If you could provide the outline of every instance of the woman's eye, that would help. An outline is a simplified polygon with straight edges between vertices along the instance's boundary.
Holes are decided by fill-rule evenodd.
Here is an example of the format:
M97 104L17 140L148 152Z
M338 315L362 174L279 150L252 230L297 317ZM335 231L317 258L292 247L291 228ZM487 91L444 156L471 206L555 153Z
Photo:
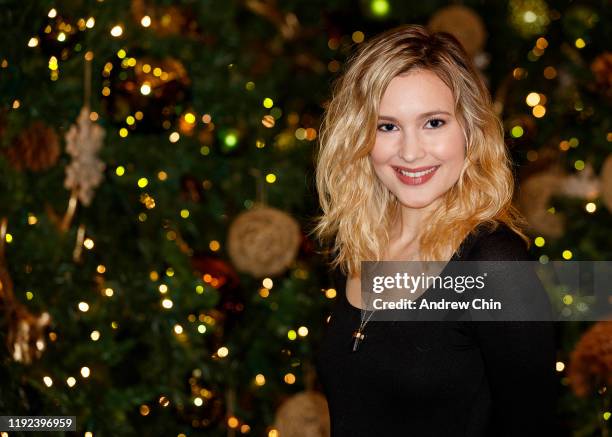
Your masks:
M378 130L380 130L384 132L390 132L395 125L391 123L384 123L379 125L378 126ZM387 130L383 128L390 127L391 129Z
M438 128L442 126L445 122L443 120L439 119L429 119L427 123L431 125L432 128Z

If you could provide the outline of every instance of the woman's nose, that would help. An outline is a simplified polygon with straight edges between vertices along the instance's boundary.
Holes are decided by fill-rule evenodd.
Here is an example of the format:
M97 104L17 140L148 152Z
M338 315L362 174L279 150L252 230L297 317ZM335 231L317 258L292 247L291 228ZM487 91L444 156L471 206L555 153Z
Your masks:
M400 145L399 154L400 158L408 162L413 162L418 160L424 157L426 153L425 148L421 145L419 140L413 136L409 138L404 136Z

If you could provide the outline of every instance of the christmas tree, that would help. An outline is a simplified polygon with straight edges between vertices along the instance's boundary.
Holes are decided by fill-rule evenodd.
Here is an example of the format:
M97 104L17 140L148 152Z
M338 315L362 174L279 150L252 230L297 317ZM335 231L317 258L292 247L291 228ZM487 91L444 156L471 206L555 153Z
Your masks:
M417 23L458 36L488 84L505 128L519 187L516 201L531 225L534 258L542 260L612 260L612 132L610 110L612 95L612 55L609 51L611 12L601 1L561 2L538 0L444 2L405 2L389 0L282 2L272 0L218 1L107 0L19 2L4 0L0 18L3 46L0 52L0 182L0 341L4 371L0 375L0 414L5 415L76 415L78 433L90 436L165 435L289 435L313 413L322 430L329 424L313 367L313 352L332 304L342 290L335 290L321 249L308 233L319 207L312 172L320 119L332 82L355 47L378 32L402 23ZM557 372L563 393L558 416L564 430L580 436L608 435L611 412L610 395L604 383L589 386L589 363L610 361L604 345L609 332L604 324L561 323Z

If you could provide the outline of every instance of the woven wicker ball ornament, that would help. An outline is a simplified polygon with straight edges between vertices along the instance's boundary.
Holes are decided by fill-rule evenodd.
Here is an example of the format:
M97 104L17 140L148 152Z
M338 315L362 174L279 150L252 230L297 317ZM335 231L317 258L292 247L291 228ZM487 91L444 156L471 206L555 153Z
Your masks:
M237 270L248 273L257 278L281 274L289 267L296 257L301 239L300 229L297 221L283 211L266 206L257 206L238 215L230 227L228 237L228 249L230 258Z
M472 57L476 55L483 49L487 34L485 27L481 18L477 13L470 8L460 5L451 5L441 9L433 15L428 24L429 29L436 31L442 31L450 33L460 41L468 54Z
M324 396L317 391L307 390L294 395L280 405L276 413L275 426L281 437L328 437L330 434L330 421L327 402Z

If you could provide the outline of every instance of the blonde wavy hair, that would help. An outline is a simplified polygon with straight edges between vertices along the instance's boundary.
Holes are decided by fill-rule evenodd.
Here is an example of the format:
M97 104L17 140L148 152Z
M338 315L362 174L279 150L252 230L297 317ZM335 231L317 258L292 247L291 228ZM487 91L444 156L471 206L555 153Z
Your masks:
M434 73L453 91L455 110L466 140L466 158L458 180L444 195L439 207L431 214L425 227L417 232L421 261L447 261L458 248L465 237L481 226L493 230L501 223L505 223L529 244L529 239L523 232L526 222L512 203L514 184L511 161L504 140L503 127L493 108L491 95L460 43L450 34L442 32L432 33L420 25L402 25L386 31L365 42L348 60L341 75L334 81L331 97L325 104L315 161L315 178L322 214L315 217L312 232L332 255L331 268L339 267L344 274L359 273L361 260L380 260L389 244L390 227L399 216L401 205L396 197L379 181L368 156L375 142L379 104L388 85L395 76L416 69L425 69Z

